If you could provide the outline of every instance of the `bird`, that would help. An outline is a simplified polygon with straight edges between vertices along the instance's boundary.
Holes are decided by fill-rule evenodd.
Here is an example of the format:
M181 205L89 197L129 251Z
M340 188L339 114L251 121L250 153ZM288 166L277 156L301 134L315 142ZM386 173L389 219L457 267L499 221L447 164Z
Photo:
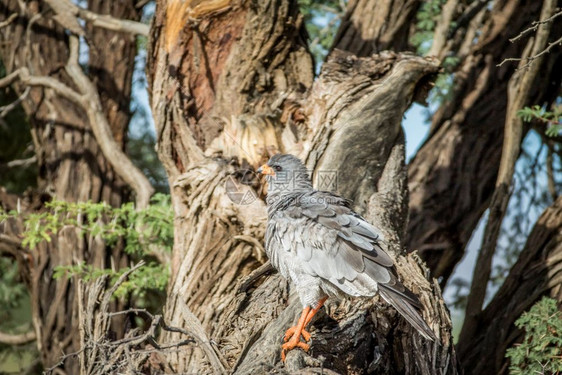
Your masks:
M298 347L308 352L311 334L305 329L329 297L343 298L347 296L358 297L374 297L377 293L392 306L427 340L436 341L436 336L420 314L422 306L417 296L409 290L398 280L393 260L383 249L386 245L381 232L352 209L352 202L332 192L315 190L308 172L301 160L291 154L275 154L256 171L264 175L268 184L266 200L268 217L265 238L265 250L273 267L294 284L303 309L297 324L286 331L280 357L285 362L287 352Z

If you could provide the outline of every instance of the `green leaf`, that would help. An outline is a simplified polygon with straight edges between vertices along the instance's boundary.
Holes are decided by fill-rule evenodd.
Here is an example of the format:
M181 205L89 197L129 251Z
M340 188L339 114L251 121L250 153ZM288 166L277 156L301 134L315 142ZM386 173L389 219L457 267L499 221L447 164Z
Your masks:
M525 336L521 344L515 345L506 351L506 357L510 359L510 374L555 373L562 370L562 362L559 357L562 352L562 313L559 311L556 300L544 296L540 301L535 304L528 312L522 314L520 318L515 322L516 326L525 330Z

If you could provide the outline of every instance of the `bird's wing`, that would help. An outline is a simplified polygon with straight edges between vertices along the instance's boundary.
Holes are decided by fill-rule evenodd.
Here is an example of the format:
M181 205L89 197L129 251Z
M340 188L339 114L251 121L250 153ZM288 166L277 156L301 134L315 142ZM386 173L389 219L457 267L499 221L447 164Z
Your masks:
M378 290L377 284L384 284L390 287L397 286L400 292L408 293L396 279L392 271L393 261L383 249L383 244L380 232L350 208L348 201L334 194L323 192L314 192L303 196L284 210L287 224L294 226L286 232L284 241L312 273L329 281L344 292L354 296L373 296Z

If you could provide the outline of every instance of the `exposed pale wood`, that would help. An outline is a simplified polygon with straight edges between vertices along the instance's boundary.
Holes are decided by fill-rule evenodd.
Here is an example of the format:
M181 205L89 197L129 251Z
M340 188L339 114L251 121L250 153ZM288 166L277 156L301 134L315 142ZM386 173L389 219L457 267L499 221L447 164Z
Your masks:
M32 342L36 339L36 334L33 330L22 334L14 334L10 333L0 332L0 343L7 345L19 345L26 344Z
M79 48L79 42L78 37L73 35L69 37L69 47L70 51L69 62L66 66L66 70L82 94L81 101L87 114L90 124L91 129L101 150L116 172L135 192L136 198L137 208L142 209L147 207L154 190L147 178L133 163L118 144L113 137L110 125L104 112L100 98L95 86L83 72L82 67L78 64ZM123 134L125 129L118 133Z
M278 120L282 115L291 118L293 105L312 84L313 65L304 43L304 27L295 2L282 1L275 4L267 2L232 1L224 11L200 14L171 40L169 35L176 35L174 16L175 2L158 4L152 34L148 63L151 98L158 135L158 151L170 177L174 210L176 215L175 248L172 260L172 277L169 294L178 297L170 298L166 307L166 319L175 325L185 324L181 312L181 304L187 304L202 324L209 338L217 342L229 366L233 366L247 333L233 333L227 317L234 313L232 308L238 299L236 280L260 265L264 258L261 247L239 238L248 237L262 240L265 226L265 206L260 199L247 206L240 206L229 200L225 191L225 179L241 164L255 167L268 158L270 154L284 148L282 139L276 136L287 125ZM167 358L171 366L179 371L209 372L210 366L199 348L179 353L171 353ZM258 318L252 316L250 330L271 321L271 313ZM174 334L165 334L162 342L175 341ZM225 160L238 160L231 166Z
M125 19L116 18L109 15L100 14L80 7L68 0L45 0L57 14L58 18L55 18L62 26L70 29L71 31L83 36L84 32L76 19L79 17L86 21L91 22L94 26L118 32L127 32L136 35L141 35L148 36L149 26L140 22L133 21Z

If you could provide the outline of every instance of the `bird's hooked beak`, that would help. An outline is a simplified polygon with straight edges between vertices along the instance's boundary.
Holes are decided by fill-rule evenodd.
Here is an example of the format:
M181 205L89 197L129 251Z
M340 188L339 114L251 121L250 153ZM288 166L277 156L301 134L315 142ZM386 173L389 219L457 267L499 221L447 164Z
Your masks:
M263 164L257 171L257 172L262 174L267 175L275 176L275 172L273 168L266 164Z

